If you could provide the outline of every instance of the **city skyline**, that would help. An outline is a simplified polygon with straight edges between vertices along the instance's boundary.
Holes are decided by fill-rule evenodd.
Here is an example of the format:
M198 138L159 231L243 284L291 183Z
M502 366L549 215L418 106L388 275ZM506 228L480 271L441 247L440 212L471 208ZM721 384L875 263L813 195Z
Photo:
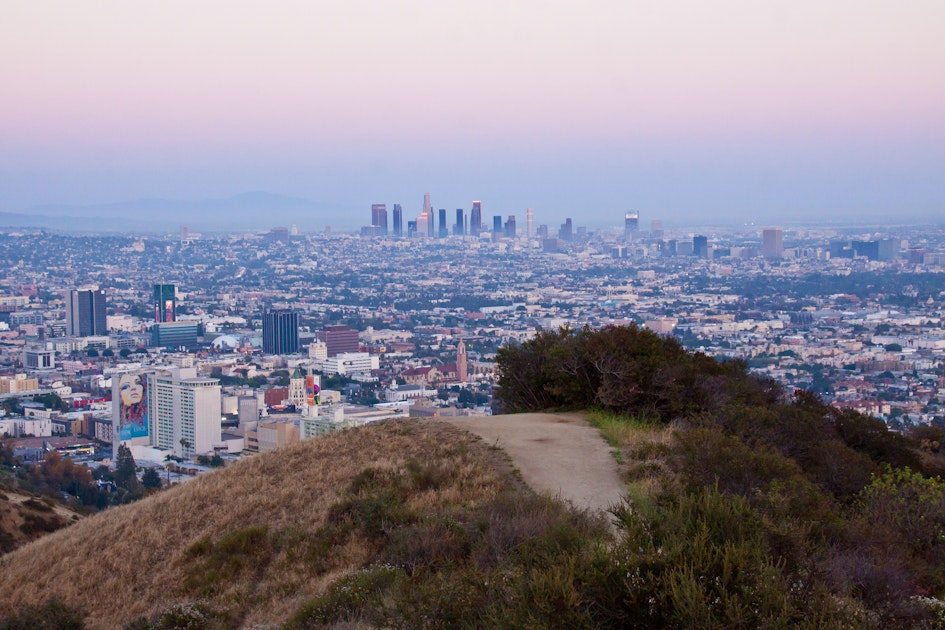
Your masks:
M377 200L401 202L408 217L418 216L418 193L430 192L436 208L468 208L469 199L486 199L487 213L520 214L532 206L552 223L577 215L587 224L616 223L630 208L665 222L697 222L707 216L721 222L785 223L809 220L917 220L941 216L945 201L945 88L945 41L939 36L945 5L934 2L749 3L731 0L708 4L680 0L661 4L598 2L588 4L463 2L442 6L413 0L366 7L357 2L328 8L294 1L267 8L244 5L202 7L175 1L144 7L115 2L73 7L13 0L0 27L0 72L6 87L0 109L0 213L40 213L36 206L104 204L143 199L219 199L259 190L313 201L335 218L306 228L335 224ZM207 210L222 223L226 213Z

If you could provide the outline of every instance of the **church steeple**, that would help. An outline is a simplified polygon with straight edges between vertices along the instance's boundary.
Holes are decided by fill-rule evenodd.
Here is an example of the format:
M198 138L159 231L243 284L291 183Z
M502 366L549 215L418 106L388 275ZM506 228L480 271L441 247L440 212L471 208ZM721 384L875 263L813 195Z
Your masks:
M466 383L468 374L467 371L467 361L466 348L464 343L461 338L457 346L456 368L457 378L461 383Z

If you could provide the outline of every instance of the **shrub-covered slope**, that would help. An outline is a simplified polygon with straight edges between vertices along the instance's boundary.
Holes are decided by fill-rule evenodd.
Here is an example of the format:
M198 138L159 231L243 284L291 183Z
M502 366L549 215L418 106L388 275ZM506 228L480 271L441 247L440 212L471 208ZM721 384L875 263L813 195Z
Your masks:
M932 627L945 617L945 609L934 602L945 598L945 484L940 477L944 461L930 446L941 443L941 431L929 426L907 436L889 431L881 421L828 406L806 391L787 392L773 382L751 376L743 362L722 362L683 350L676 341L633 326L540 332L534 340L500 350L500 399L508 411L597 407L597 422L621 450L631 488L650 488L624 516L626 543L640 552L627 555L630 573L639 574L639 591L658 603L652 622L694 626L752 626L759 612L824 627L827 619L849 619L852 626ZM639 434L672 437L640 440Z

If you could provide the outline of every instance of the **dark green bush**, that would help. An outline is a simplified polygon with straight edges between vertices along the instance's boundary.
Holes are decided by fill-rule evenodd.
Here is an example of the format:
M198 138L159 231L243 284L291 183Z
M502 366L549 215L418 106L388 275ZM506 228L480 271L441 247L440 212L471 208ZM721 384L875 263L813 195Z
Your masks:
M184 593L203 597L215 594L240 578L263 570L272 556L272 545L265 526L256 526L225 533L218 541L213 542L208 538L204 538L191 545L186 554L189 561L186 567L182 585Z

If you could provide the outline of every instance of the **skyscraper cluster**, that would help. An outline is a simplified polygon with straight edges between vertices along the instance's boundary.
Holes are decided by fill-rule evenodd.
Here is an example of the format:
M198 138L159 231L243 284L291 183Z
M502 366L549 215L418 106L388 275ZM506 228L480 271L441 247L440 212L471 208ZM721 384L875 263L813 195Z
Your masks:
M484 232L490 233L493 240L514 239L519 236L515 215L508 215L508 219L503 222L501 215L494 215L491 233L483 224L481 200L473 200L468 218L462 208L455 209L455 221L450 225L447 209L441 208L434 211L430 193L424 193L422 209L415 220L408 221L405 229L401 204L393 204L393 230L388 229L386 204L371 204L371 224L361 228L361 236L381 237L391 235L395 237L414 237L445 238L449 236L469 236L478 237ZM536 228L534 208L527 208L525 236L529 239L541 236L541 230Z

